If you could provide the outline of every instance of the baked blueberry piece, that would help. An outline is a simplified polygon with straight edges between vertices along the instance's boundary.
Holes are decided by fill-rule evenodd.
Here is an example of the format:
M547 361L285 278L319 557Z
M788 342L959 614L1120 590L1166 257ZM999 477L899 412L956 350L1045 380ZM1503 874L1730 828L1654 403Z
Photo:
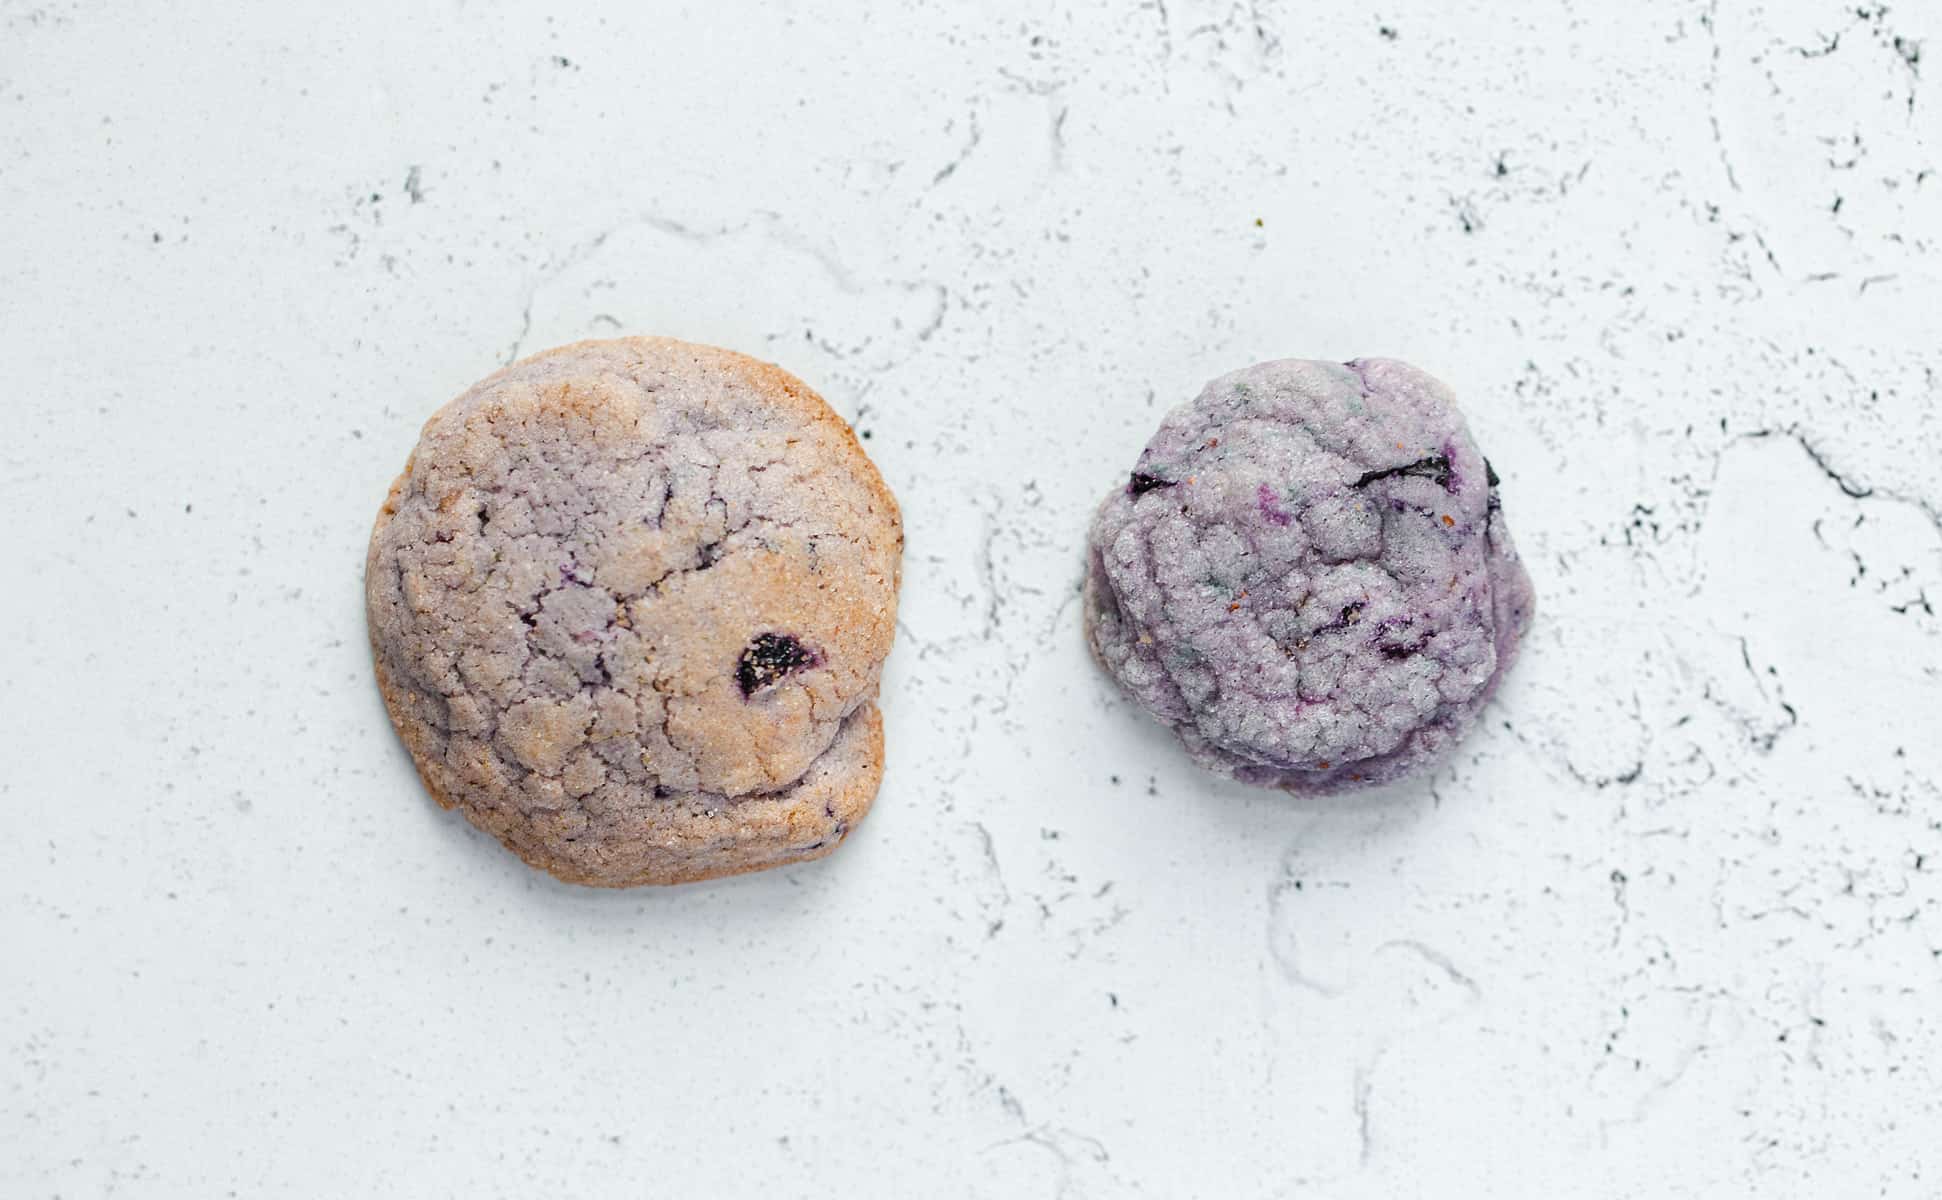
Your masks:
M1100 664L1135 701L1174 731L1201 765L1240 781L1305 793L1326 793L1383 783L1435 763L1470 728L1514 659L1534 609L1533 592L1499 509L1496 473L1480 454L1444 384L1401 362L1368 358L1344 364L1298 360L1270 361L1223 376L1168 415L1131 472L1107 496L1092 525L1085 602L1088 636Z
M523 360L484 380L434 414L377 519L366 568L367 611L380 691L430 793L534 865L570 882L609 886L680 882L769 867L829 853L869 808L882 774L882 723L873 701L894 628L903 535L897 505L846 425L804 384L776 368L728 351L651 337L577 343Z

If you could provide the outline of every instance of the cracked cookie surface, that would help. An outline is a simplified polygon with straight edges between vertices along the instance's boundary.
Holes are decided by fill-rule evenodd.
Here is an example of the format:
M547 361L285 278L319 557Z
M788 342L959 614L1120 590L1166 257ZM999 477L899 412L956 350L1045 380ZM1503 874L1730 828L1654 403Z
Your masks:
M1446 386L1404 363L1368 358L1344 364L1300 360L1269 361L1215 379L1196 399L1169 414L1130 474L1104 500L1092 526L1084 605L1089 639L1098 660L1132 698L1176 733L1201 765L1244 782L1302 792L1333 792L1385 782L1435 762L1467 731L1511 664L1534 610L1534 594L1499 510L1496 473L1478 451Z
M567 881L613 886L677 882L766 867L828 853L869 807L882 771L882 728L873 698L893 634L903 535L896 504L846 425L804 384L776 368L731 352L664 339L630 338L572 344L522 360L486 379L434 414L377 519L366 565L367 610L380 691L429 791L533 864Z

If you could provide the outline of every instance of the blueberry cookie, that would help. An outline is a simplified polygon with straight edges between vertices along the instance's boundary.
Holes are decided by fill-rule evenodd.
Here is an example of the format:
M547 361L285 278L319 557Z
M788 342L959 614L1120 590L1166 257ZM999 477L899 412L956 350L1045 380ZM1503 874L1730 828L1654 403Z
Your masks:
M1216 379L1193 401L1170 412L1129 475L1104 501L1092 528L1085 601L1088 635L1098 660L1132 698L1175 732L1200 764L1239 781L1304 793L1334 792L1386 782L1435 762L1469 729L1514 659L1534 609L1533 591L1500 512L1496 474L1474 444L1447 386L1403 363L1370 358L1345 364L1295 360L1262 363Z
M777 368L731 352L662 338L583 342L527 358L484 380L434 414L378 517L367 558L367 612L380 690L429 792L532 864L570 882L607 886L684 882L826 855L868 810L882 775L882 723L873 700L893 634L903 540L897 505L846 425L804 384Z

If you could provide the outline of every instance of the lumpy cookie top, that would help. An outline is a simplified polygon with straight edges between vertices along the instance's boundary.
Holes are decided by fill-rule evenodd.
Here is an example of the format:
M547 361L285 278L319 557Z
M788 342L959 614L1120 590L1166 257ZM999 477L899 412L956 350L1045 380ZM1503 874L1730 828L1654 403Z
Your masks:
M1391 779L1439 755L1468 727L1510 663L1533 610L1532 590L1500 516L1494 472L1475 446L1446 386L1404 363L1370 359L1343 364L1294 360L1263 363L1216 379L1192 402L1170 413L1126 480L1107 497L1094 522L1086 604L1090 638L1103 665L1138 702L1176 730L1202 764L1244 781L1305 791L1337 790Z
M718 815L734 802L785 796L849 726L863 720L881 747L872 700L893 634L902 540L898 508L851 432L810 389L784 372L738 354L664 339L635 338L570 345L520 362L486 379L433 415L377 521L367 568L367 603L381 687L430 789L547 870L596 882L658 881L614 846L680 825L678 813ZM875 761L850 737L848 759Z

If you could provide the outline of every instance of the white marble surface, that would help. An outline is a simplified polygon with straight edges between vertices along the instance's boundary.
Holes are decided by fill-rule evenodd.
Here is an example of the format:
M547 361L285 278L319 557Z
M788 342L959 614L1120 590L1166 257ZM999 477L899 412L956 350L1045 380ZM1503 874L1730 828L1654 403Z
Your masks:
M1019 3L242 5L0 0L0 494L6 521L0 871L0 1194L46 1196L1936 1197L1942 1187L1942 195L1942 4L1803 0ZM779 360L853 417L906 508L909 542L901 637L885 681L891 767L874 815L826 863L673 891L593 894L542 879L424 798L375 698L358 577L370 518L429 410L516 352L616 330L674 333ZM1165 408L1223 369L1269 356L1403 356L1454 383L1494 463L1542 600L1525 659L1458 762L1432 778L1354 802L1310 805L1209 780L1110 690L1083 653L1075 595L1084 523Z

